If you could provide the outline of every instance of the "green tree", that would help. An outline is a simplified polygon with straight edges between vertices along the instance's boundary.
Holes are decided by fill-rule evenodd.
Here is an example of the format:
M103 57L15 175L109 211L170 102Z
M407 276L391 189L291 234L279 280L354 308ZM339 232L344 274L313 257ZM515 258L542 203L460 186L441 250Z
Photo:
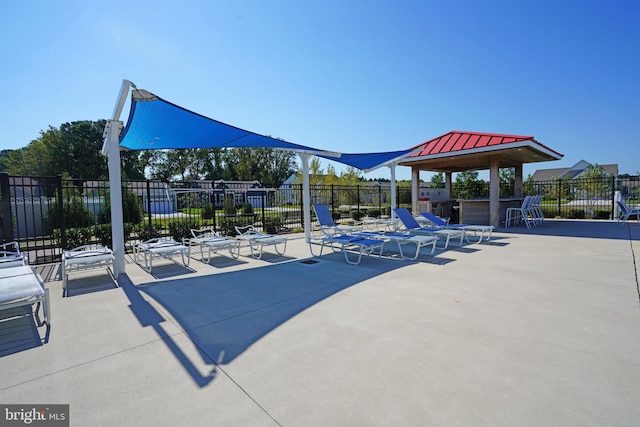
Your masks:
M445 186L444 173L440 172L431 177L430 186L433 188L445 188Z
M46 130L40 132L40 137L32 141L24 148L10 151L3 160L6 171L13 175L49 176L61 174L75 178L90 179L100 179L108 177L107 160L101 153L105 120L91 121L86 120L64 123L58 128L51 126Z
M478 178L478 171L463 171L456 174L455 183L453 190L453 198L457 198L466 199L478 196L478 189L480 182Z

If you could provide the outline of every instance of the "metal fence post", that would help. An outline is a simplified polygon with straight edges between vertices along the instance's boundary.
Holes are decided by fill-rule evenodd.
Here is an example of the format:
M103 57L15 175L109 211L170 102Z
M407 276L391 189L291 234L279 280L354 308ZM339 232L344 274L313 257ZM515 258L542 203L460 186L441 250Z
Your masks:
M64 204L62 184L62 176L57 174L56 181L56 185L58 204L57 202L58 213L58 222L60 229L61 243L62 249L66 249L67 247L66 228L64 214Z
M148 222L148 228L149 236L152 236L152 222L151 201L150 182L147 178L146 183L147 204Z
M14 241L13 230L12 224L11 197L9 183L9 175L5 172L0 172L0 190L2 205L2 211L1 209L2 216L0 217L2 229L2 243Z

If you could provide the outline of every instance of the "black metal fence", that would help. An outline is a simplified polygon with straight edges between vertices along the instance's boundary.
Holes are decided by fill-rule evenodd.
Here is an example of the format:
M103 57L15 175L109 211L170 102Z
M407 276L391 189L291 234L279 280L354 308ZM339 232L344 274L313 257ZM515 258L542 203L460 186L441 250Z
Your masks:
M191 228L211 227L222 234L234 235L236 226L251 225L268 233L303 231L302 186L298 184L284 185L272 189L267 186L242 188L204 188L193 183L146 181L123 181L122 188L123 218L127 250L137 242L153 237L170 236L177 240L188 237ZM52 177L19 177L0 173L0 242L17 241L32 265L59 261L62 250L97 242L111 247L111 219L109 182ZM638 176L623 179L615 178L526 182L523 186L523 195L543 195L542 208L546 217L616 219L615 197L617 191L630 206L638 205L640 183ZM365 183L355 186L329 185L311 185L311 204L327 204L336 218L359 219L367 215L372 217L391 215L391 191L389 183ZM454 184L451 198L489 197L488 184L481 182L468 186ZM411 207L411 187L399 184L396 188L396 204ZM501 196L513 197L513 183L504 183L501 187Z

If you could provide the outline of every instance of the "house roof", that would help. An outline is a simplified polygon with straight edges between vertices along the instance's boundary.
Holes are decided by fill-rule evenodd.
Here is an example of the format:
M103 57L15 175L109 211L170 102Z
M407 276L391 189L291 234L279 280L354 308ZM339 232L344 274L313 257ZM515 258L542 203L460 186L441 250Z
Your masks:
M535 181L547 181L556 178L562 178L566 176L571 179L580 178L585 169L591 163L582 160L575 165L571 167L547 169L540 169L535 171L531 179ZM618 176L618 164L608 164L606 165L600 165L606 173L612 176Z
M548 161L561 159L563 155L535 140L533 136L457 131L450 132L415 146L415 152L399 163L403 165L410 166L418 165L423 169L441 172L455 172L473 169L489 169L493 157L498 156L500 167L513 167L528 163Z

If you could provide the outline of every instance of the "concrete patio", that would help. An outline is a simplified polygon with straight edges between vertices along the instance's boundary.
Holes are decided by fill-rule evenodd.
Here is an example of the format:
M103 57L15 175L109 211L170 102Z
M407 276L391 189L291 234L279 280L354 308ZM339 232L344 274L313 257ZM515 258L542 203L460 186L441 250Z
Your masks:
M392 258L364 258L359 267L346 264L341 253L312 258L301 234L291 235L284 257L266 250L262 260L251 259L246 248L239 260L217 255L205 265L194 252L189 269L167 262L155 263L152 276L130 260L117 288L104 271L70 276L69 296L63 298L59 264L37 267L51 292L52 327L37 327L31 315L0 322L0 402L22 404L70 404L71 426L201 426L452 426L633 426L640 421L640 309L637 256L640 252L640 224L621 225L607 221L550 220L528 231L524 226L497 230L489 243L452 246L431 256L426 249L415 262Z

